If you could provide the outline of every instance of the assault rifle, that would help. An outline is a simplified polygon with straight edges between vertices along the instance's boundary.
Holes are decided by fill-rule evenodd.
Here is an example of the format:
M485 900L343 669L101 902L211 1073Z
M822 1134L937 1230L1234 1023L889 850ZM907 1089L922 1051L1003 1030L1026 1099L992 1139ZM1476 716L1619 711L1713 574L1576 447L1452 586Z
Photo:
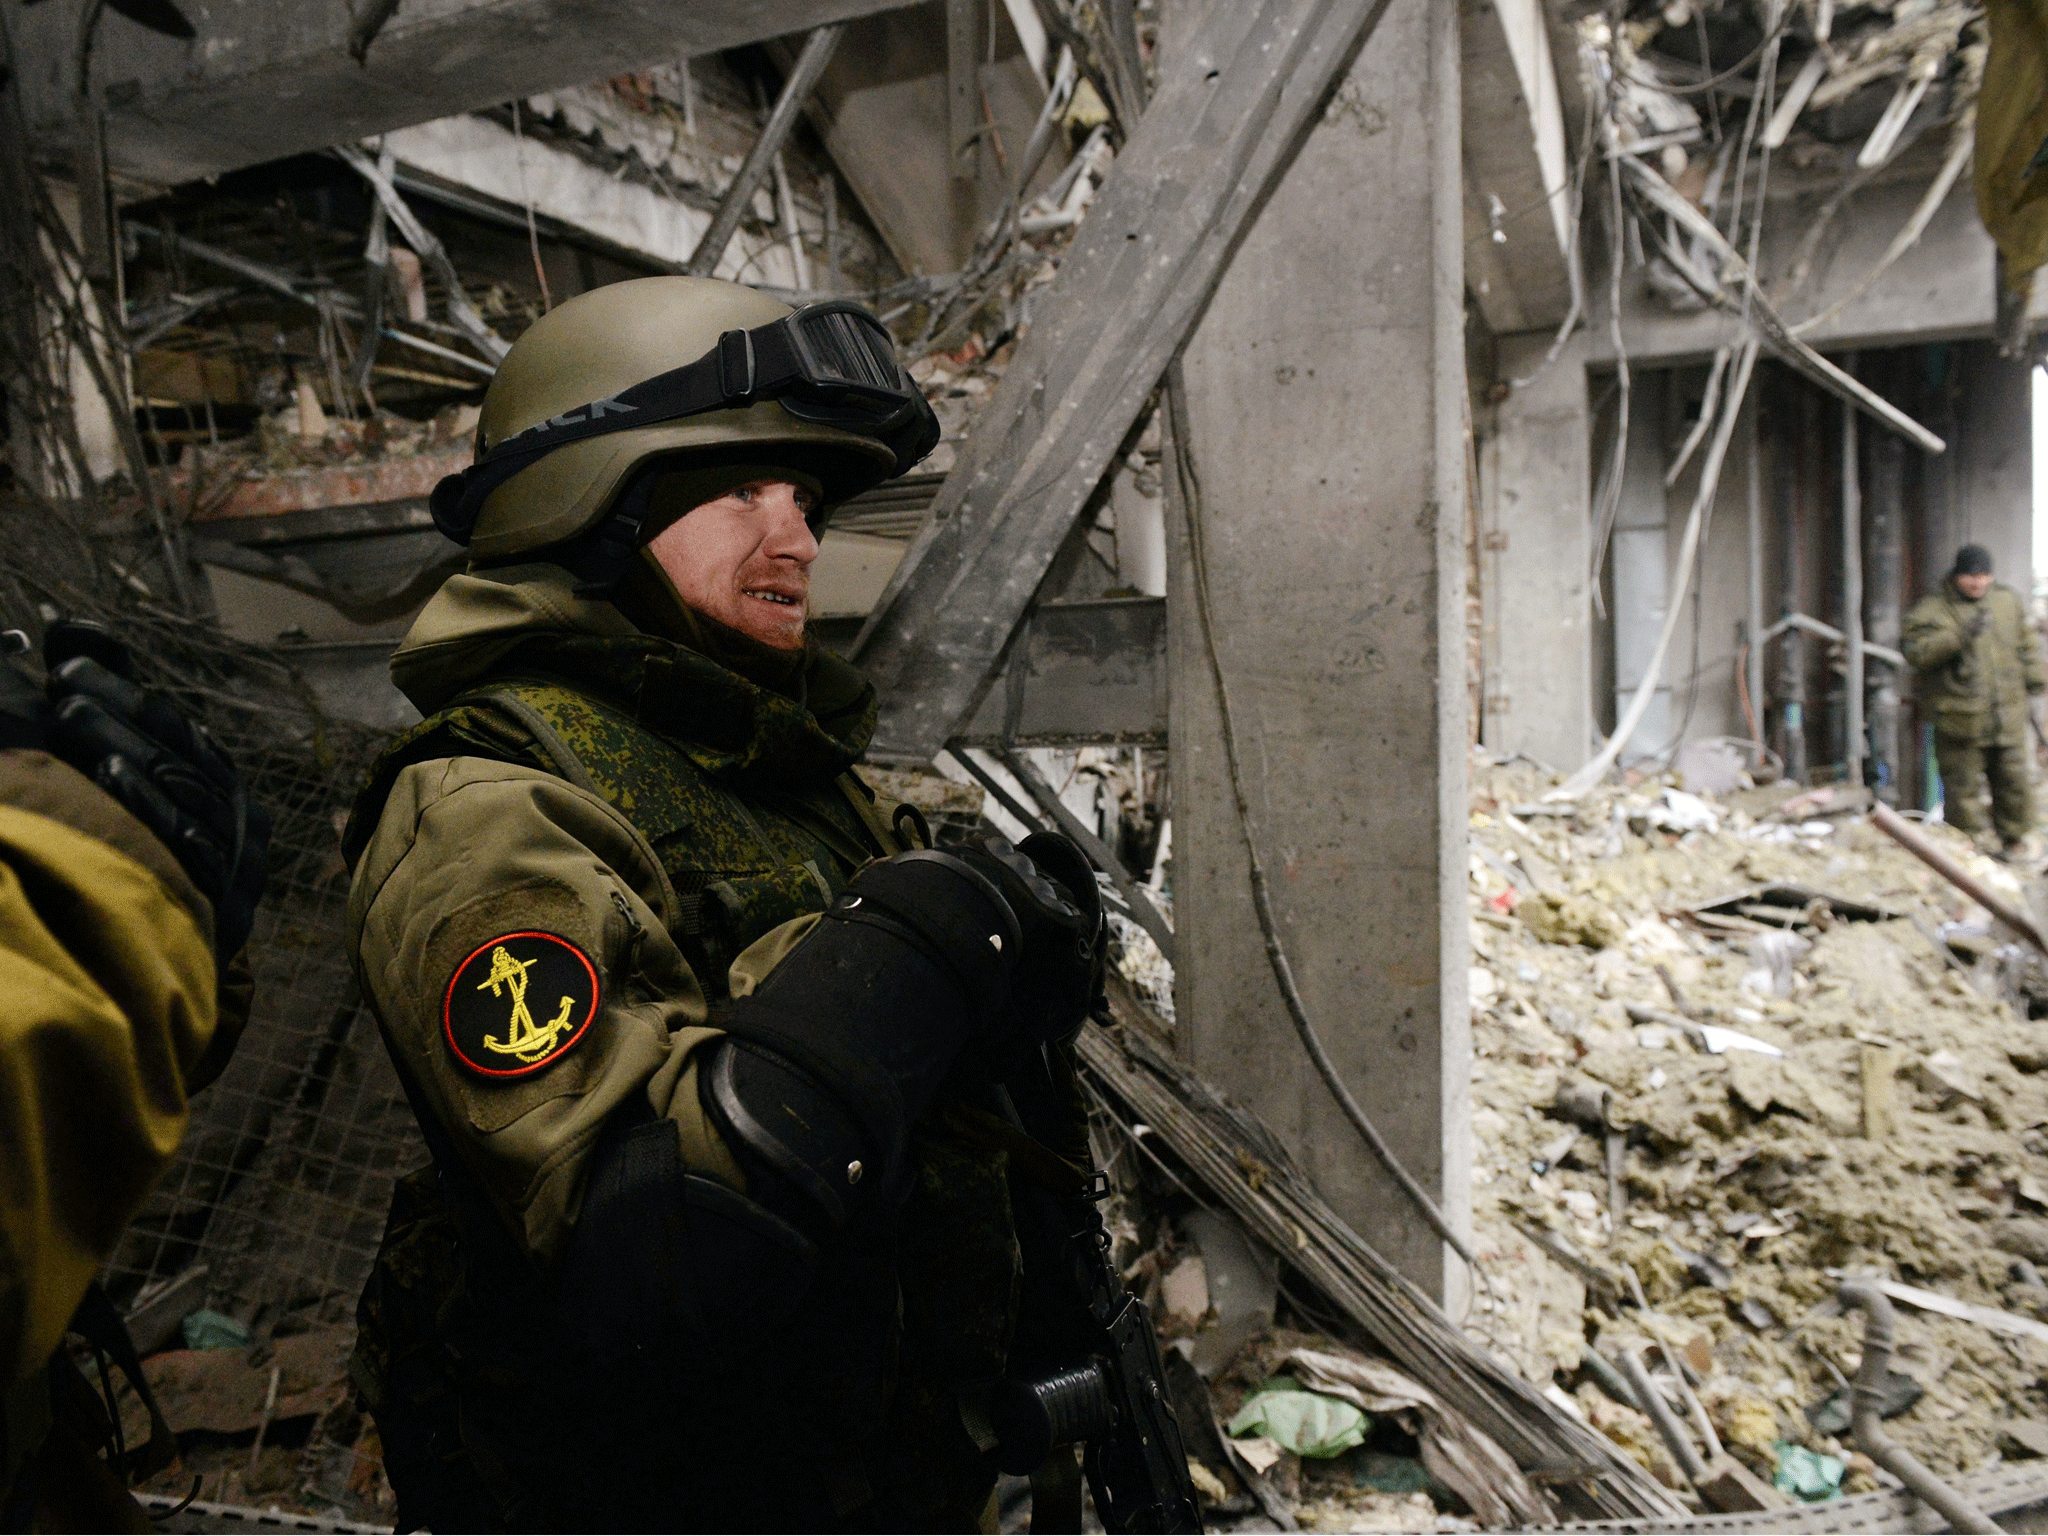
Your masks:
M1088 1358L1032 1377L1004 1380L989 1403L1002 1469L1020 1474L1034 1470L1056 1447L1084 1444L1083 1465L1102 1524L1107 1532L1200 1532L1203 1528L1180 1430L1168 1399L1162 1357L1148 1310L1122 1283L1099 1208L1109 1191L1106 1175L1096 1171L1079 1194L1053 1202L1066 1232L1065 1258L1086 1319Z

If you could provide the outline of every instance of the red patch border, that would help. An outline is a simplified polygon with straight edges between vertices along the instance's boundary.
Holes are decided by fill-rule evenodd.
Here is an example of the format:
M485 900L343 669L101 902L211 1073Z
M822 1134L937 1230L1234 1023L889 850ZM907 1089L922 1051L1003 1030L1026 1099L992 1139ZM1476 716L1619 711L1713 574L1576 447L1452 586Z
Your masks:
M544 1070L558 1061L579 1042L594 1020L601 1004L601 986L593 964L580 947L559 935L542 931L521 931L499 935L480 944L456 967L444 996L443 1019L444 1039L452 1055L465 1069L483 1077L502 1080L527 1077ZM571 1037L540 1061L512 1069L496 1069L483 1066L471 1060L464 1052L454 1036L452 1024L452 1002L456 986L469 965L486 951L509 940L526 938L546 940L564 947L582 964L590 980L592 999L588 1014Z

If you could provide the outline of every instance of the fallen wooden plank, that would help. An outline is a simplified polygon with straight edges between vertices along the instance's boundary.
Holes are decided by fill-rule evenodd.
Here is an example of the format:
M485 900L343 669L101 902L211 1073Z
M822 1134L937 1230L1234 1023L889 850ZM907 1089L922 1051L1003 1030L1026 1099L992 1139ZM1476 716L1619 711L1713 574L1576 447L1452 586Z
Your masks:
M961 454L928 522L855 644L854 657L881 691L882 709L871 757L927 761L960 731L1060 548L1175 353L1195 326L1268 191L1288 164L1336 77L1384 12L1387 0L1251 0L1210 6L1164 60L1156 94L1106 178L999 387Z
M1367 1341L1494 1440L1533 1481L1540 1470L1564 1509L1592 1517L1671 1518L1677 1502L1610 1441L1556 1406L1541 1391L1470 1340L1433 1302L1388 1263L1328 1207L1267 1128L1154 1047L1135 1022L1112 1034L1091 1023L1077 1042L1086 1074L1105 1110L1144 1155L1159 1158L1173 1179L1194 1181L1216 1205L1231 1212L1251 1238L1278 1255L1321 1292ZM1112 1007L1128 1003L1113 984Z
M1966 894L2036 949L2048 956L2048 942L2032 919L1977 880L1961 864L1887 806L1877 804L1870 813L1871 822L1915 856Z
M1825 902L1833 916L1850 921L1884 922L1905 916L1902 911L1891 907L1785 882L1772 882L1702 902L1687 910L1692 914L1724 915L1743 912L1752 905L1781 908L1789 915L1785 918L1772 917L1770 921L1795 921L1815 901Z

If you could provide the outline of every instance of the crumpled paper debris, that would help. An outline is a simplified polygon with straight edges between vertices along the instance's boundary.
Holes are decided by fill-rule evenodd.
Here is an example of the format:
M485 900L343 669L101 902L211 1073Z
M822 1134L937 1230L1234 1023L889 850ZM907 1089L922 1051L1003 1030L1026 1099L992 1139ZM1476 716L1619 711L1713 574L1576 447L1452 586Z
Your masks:
M1372 1421L1361 1407L1341 1397L1304 1389L1292 1377L1272 1377L1260 1390L1249 1396L1227 1427L1231 1437L1262 1437L1293 1453L1312 1459L1331 1459L1363 1443Z

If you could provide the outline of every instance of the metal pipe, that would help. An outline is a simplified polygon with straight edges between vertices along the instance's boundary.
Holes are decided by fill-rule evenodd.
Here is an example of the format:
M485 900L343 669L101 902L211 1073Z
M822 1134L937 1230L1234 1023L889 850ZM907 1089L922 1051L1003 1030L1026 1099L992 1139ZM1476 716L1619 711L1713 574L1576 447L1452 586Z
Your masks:
M1802 613L1790 613L1765 629L1761 638L1767 641L1792 627L1835 643L1846 644L1847 636L1842 630ZM1872 656L1888 661L1896 667L1904 667L1905 659L1902 653L1894 649L1877 645L1866 636L1862 647L1867 661Z
M1963 1497L1890 1437L1882 1428L1880 1410L1887 1393L1887 1379L1896 1319L1888 1300L1873 1285L1847 1280L1838 1287L1838 1298L1845 1307L1861 1307L1867 1319L1862 1357L1854 1383L1852 1432L1859 1448L1875 1462L1898 1478L1908 1489L1939 1513L1954 1531L1997 1534L2003 1530L1974 1503Z
M1868 508L1869 567L1866 576L1867 623L1864 649L1868 663L1897 648L1902 637L1904 516L1903 499L1904 446L1890 434L1880 434L1871 444ZM1871 755L1877 769L1877 793L1888 804L1898 804L1902 774L1899 734L1899 661L1886 659L1871 670L1866 679Z
M1594 1349L1589 1348L1582 1352L1581 1362L1586 1372L1610 1399L1624 1406L1633 1408L1640 1407L1633 1391L1624 1379L1607 1360Z
M1790 443L1781 443L1775 462L1777 499L1783 521L1783 551L1780 565L1783 613L1788 617L1803 611L1803 499L1797 466L1811 457L1808 452L1793 451ZM1806 664L1804 636L1796 625L1786 627L1781 650L1780 681L1782 708L1781 754L1787 779L1803 785L1808 771L1805 725ZM1797 430L1804 436L1811 426L1811 414L1816 404L1810 396L1801 400Z
M1872 823L1929 866L2043 954L2048 956L2048 943L2032 919L1991 891L1958 863L1890 808L1881 804L1873 806L1870 815Z
M777 154L782 149L802 107L829 62L846 29L846 23L834 23L812 30L759 137L722 197L713 219L685 266L687 276L710 277L722 257L746 209Z
M1706 1466L1669 1405L1651 1379L1638 1351L1625 1346L1619 1352L1620 1366L1639 1404L1652 1421L1687 1480L1696 1485L1705 1478Z
M1758 412L1753 402L1749 408L1746 475L1748 579L1746 681L1753 708L1761 715L1765 707L1763 639L1763 523ZM1761 723L1756 728L1760 733L1764 728Z
M1841 625L1849 654L1849 674L1843 700L1843 728L1841 732L1841 760L1852 784L1864 783L1864 478L1855 448L1855 412L1844 407L1841 413ZM1849 358L1849 367L1855 367L1855 358Z
M1841 492L1844 586L1844 623L1847 645L1844 758L1849 783L1859 785L1864 782L1864 692L1862 512L1857 412L1844 406L1841 442ZM1856 359L1849 359L1852 377Z

